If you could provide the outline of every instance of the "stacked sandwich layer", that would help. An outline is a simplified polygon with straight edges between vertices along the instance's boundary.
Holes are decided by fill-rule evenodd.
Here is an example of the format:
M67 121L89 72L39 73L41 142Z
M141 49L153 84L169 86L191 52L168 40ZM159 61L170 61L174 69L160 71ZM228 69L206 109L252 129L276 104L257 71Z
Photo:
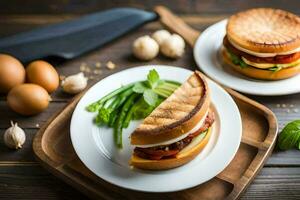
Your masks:
M214 114L210 109L210 91L204 78L199 72L195 72L191 77L168 98L155 109L131 135L131 144L136 146L131 160L131 165L139 168L156 170L173 168L184 164L191 160L200 153L200 152L207 143L211 134L211 130L214 120Z
M300 18L295 15L285 11L274 9L260 8L258 9L253 9L239 13L230 17L226 29L227 33L223 41L224 50L222 50L223 60L237 71L247 76L260 79L273 80L288 78L298 74L300 70Z

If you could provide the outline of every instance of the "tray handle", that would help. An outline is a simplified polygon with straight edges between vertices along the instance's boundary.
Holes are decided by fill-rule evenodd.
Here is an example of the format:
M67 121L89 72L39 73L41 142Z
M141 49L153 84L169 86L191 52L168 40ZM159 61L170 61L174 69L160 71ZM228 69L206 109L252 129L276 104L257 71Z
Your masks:
M167 28L183 37L188 44L192 47L194 46L196 41L200 34L200 32L192 28L188 25L181 19L173 14L170 10L163 6L156 6L154 9L154 10L160 17L160 22L167 27Z

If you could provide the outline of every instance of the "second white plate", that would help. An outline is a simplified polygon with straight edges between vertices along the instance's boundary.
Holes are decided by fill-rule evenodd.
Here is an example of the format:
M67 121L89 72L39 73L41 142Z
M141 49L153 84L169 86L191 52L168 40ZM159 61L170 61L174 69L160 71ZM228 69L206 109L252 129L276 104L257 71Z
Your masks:
M300 75L288 79L276 81L265 81L257 80L249 78L231 70L225 69L221 60L219 51L222 44L223 38L226 33L226 26L227 20L223 20L211 26L204 31L200 36L196 42L194 49L194 57L198 66L203 72L216 81L226 86L238 91L249 94L270 96L275 95L283 95L296 93L300 92Z
M229 94L223 89L212 81L207 81L211 90L211 97L216 116L215 128L212 132L209 142L200 154L192 161L185 165L171 170L153 171L140 170L130 168L128 162L134 148L130 145L129 136L141 121L136 121L123 131L123 149L117 149L113 140L113 132L111 128L99 127L94 124L93 119L96 113L90 113L85 110L86 106L123 85L142 80L145 80L149 70L153 68L157 70L162 79L174 80L180 82L184 82L192 73L192 71L181 68L166 66L142 66L129 69L123 71L112 75L102 80L89 89L79 102L76 107L71 120L71 140L74 148L81 161L94 173L101 178L113 184L129 189L148 192L168 192L181 190L196 186L212 178L218 174L230 163L238 149L241 140L242 128L240 113L235 103Z

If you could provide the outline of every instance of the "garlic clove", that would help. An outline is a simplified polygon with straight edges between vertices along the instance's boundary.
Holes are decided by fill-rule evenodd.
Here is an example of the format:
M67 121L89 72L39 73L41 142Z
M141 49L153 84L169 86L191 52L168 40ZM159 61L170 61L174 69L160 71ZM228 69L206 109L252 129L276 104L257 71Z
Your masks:
M14 149L19 149L23 147L21 146L25 143L26 137L24 130L19 127L17 123L14 124L11 120L11 127L6 130L4 134L4 142L7 147Z
M66 77L65 80L63 80L61 84L63 88L63 90L67 93L72 94L76 94L80 92L86 88L87 84L87 79L81 71L80 73Z

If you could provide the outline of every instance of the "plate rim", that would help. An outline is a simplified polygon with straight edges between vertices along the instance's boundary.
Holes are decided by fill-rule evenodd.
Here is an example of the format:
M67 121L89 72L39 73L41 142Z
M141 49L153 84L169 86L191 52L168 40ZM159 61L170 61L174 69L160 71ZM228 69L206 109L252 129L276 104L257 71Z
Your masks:
M220 86L214 82L210 80L208 80L211 84L215 84L223 93L223 94L227 95L228 100L231 101L237 112L236 113L238 118L238 122L240 126L238 127L239 131L239 137L237 141L236 139L236 144L232 154L226 161L224 164L224 166L220 168L220 170L215 171L215 173L213 176L202 182L194 184L184 187L178 187L180 188L169 190L171 189L155 191L150 189L148 190L130 187L128 187L125 185L121 185L113 181L109 181L104 177L99 175L95 172L86 164L85 160L81 156L80 150L78 149L77 148L74 140L74 136L71 136L75 133L74 132L72 128L73 121L77 112L76 110L78 110L78 106L86 94L103 81L108 79L117 74L139 69L144 68L150 69L150 66L153 68L162 68L160 67L167 68L175 68L178 70L184 70L192 73L192 71L188 69L177 67L167 65L142 65L144 66L139 66L131 68L126 69L108 76L101 80L96 83L83 95L77 104L72 115L70 126L70 133L72 145L76 153L79 158L88 169L97 176L103 180L119 187L128 189L136 191L149 192L157 193L164 192L172 192L179 191L193 187L194 187L207 181L214 177L226 168L232 160L237 152L241 141L242 133L242 122L241 118L240 113L236 104L230 95ZM216 146L219 140L218 138L216 145L215 143L215 147Z
M225 24L228 20L228 18L221 20L211 25L204 30L197 39L194 46L193 51L193 56L195 61L198 68L202 71L209 77L218 83L225 86L242 93L253 95L266 96L277 96L284 95L295 94L300 92L300 87L296 87L292 90L270 91L269 92L256 90L250 90L252 91L245 89L248 87L243 86L241 87L233 85L230 81L222 81L222 79L216 75L212 75L212 73L208 70L206 69L210 67L204 67L199 63L203 63L202 62L203 57L198 56L200 50L202 46L207 46L207 43L204 37L208 35L212 30L212 29L221 24ZM294 77L289 78L294 78L297 76L300 78L300 73ZM254 81L243 79L250 82L255 83ZM270 81L269 84L276 82L277 81ZM280 81L286 81L289 79L284 79ZM263 83L268 83L268 81L264 81ZM220 31L216 31L218 35ZM206 58L203 59L212 59L204 57ZM221 65L223 64L218 62L219 64Z

